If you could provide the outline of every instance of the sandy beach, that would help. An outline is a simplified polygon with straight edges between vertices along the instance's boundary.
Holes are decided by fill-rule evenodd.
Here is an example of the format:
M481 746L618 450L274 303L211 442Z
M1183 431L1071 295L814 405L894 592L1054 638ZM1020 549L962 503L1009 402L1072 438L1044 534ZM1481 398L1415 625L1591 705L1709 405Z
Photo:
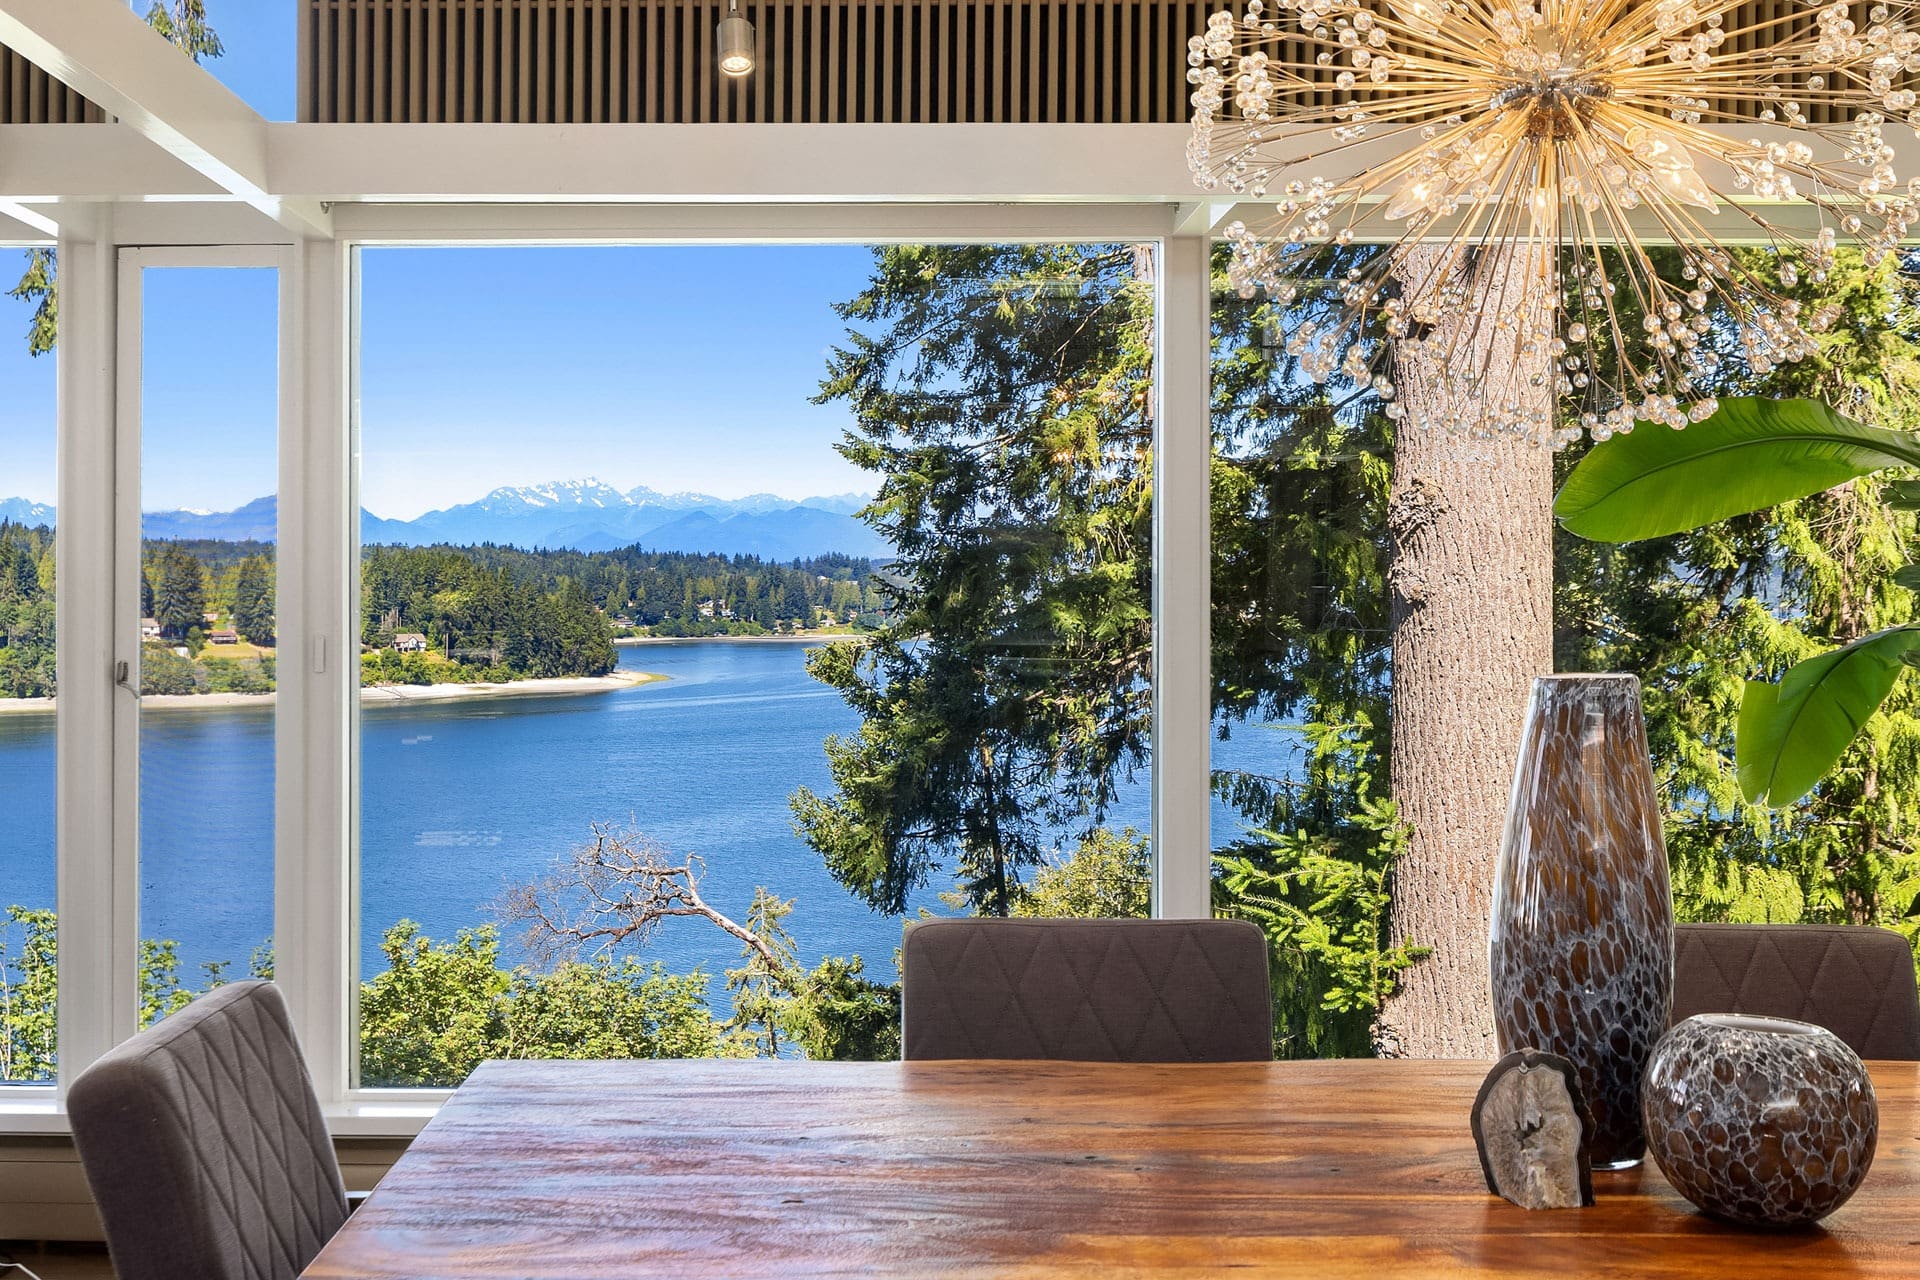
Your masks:
M613 692L667 679L655 673L623 671L599 677L532 679L499 683L412 685L378 685L361 689L362 706L379 706L418 702L442 702L524 696L564 696ZM198 695L150 695L142 699L142 708L195 710L273 705L276 694L211 693ZM27 699L0 699L0 714L51 713L54 709L54 699L35 698Z
M55 700L51 698L0 698L0 713L30 714L35 713L52 714L55 709Z
M664 644L716 643L764 644L821 643L862 639L864 633L845 632L796 635L672 637L667 636L621 637L612 640L616 646L627 647Z

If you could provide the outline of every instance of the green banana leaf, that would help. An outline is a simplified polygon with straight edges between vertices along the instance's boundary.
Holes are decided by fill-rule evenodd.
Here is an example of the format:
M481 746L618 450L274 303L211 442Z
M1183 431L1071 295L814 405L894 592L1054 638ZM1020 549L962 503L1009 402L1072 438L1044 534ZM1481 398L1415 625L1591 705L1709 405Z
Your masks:
M1920 656L1920 623L1888 629L1792 666L1778 684L1750 680L1746 685L1736 727L1736 775L1747 800L1784 808L1806 794L1833 767L1860 728L1886 698L1903 666Z
M1569 475L1555 501L1554 513L1569 531L1594 541L1625 542L1681 532L1813 494L1889 466L1920 466L1920 437L1856 423L1815 400L1742 397L1723 399L1716 414L1679 432L1651 422L1594 446Z

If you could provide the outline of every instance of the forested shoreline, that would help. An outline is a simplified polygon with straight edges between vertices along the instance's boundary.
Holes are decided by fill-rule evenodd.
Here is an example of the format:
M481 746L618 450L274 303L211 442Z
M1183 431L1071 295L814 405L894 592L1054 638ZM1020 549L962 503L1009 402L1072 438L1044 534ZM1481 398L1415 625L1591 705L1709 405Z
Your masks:
M879 612L884 600L871 580L874 565L866 559L834 554L781 563L750 556L646 551L637 546L593 552L483 544L472 546L376 546L365 549L362 567L362 643L377 647L385 637L410 631L427 634L432 648L468 648L513 624L515 610L529 606L528 591L552 597L568 589L606 618L612 634L683 636L778 634L851 624Z
M474 546L368 546L362 552L361 619L363 682L370 684L455 684L604 676L616 668L616 637L708 637L789 635L861 629L882 619L883 604L869 560L834 554L780 564L742 555L646 552L636 546L612 551L536 550L485 544ZM275 687L275 547L255 541L151 540L142 546L142 694L271 693ZM56 693L53 529L0 522L0 699L49 698Z

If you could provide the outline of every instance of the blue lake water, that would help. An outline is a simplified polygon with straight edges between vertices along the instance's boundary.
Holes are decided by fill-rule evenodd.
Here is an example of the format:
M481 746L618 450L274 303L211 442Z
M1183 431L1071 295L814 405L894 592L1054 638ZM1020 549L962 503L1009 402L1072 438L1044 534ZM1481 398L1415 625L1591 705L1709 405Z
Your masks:
M787 923L804 960L860 953L874 975L891 979L901 921L877 915L839 887L792 829L788 798L798 785L829 788L822 739L857 728L857 719L835 695L806 676L802 644L690 642L622 648L621 667L660 673L669 680L607 694L367 707L361 717L360 955L363 975L386 967L377 945L385 928L405 917L439 940L493 918L492 905L508 887L535 879L589 836L589 821L630 823L671 850L705 859L704 897L741 919L758 884L796 901ZM141 935L176 941L190 977L208 961L228 961L238 970L271 933L273 714L270 708L149 711L142 718ZM54 905L54 740L52 715L0 715L0 905ZM739 960L739 945L703 921L670 919L637 955L682 971L701 965L714 975ZM1283 772L1291 735L1246 729L1216 748L1216 765ZM1107 823L1148 829L1149 791L1145 771L1124 787ZM1214 804L1215 843L1242 829L1232 810ZM939 885L923 891L913 905L945 914Z

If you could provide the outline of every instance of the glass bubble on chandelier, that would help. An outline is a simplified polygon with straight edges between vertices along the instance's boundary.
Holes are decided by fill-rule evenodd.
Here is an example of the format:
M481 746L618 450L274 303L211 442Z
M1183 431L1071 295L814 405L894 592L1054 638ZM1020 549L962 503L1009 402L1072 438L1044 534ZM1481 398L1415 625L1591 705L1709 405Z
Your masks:
M1795 258L1822 279L1843 235L1877 264L1908 235L1920 182L1901 185L1884 131L1895 122L1920 130L1908 76L1920 68L1920 39L1907 4L1859 10L1845 3L1776 7L1702 0L1251 0L1243 18L1216 12L1188 50L1193 115L1188 162L1201 187L1272 205L1270 226L1229 225L1232 280L1244 298L1264 289L1282 307L1331 284L1332 317L1293 320L1286 347L1313 378L1370 378L1400 418L1378 334L1407 345L1442 381L1451 429L1479 440L1512 433L1548 446L1630 430L1636 418L1681 427L1713 413L1714 326L1727 325L1756 373L1808 356L1838 308L1807 314L1784 291L1798 281ZM1420 254L1383 253L1327 278L1340 248L1367 240L1430 247ZM1766 273L1724 243L1759 243L1783 251ZM1677 250L1678 279L1658 272L1647 243ZM1548 387L1580 404L1577 424L1562 425ZM1415 277L1395 282L1397 261Z

